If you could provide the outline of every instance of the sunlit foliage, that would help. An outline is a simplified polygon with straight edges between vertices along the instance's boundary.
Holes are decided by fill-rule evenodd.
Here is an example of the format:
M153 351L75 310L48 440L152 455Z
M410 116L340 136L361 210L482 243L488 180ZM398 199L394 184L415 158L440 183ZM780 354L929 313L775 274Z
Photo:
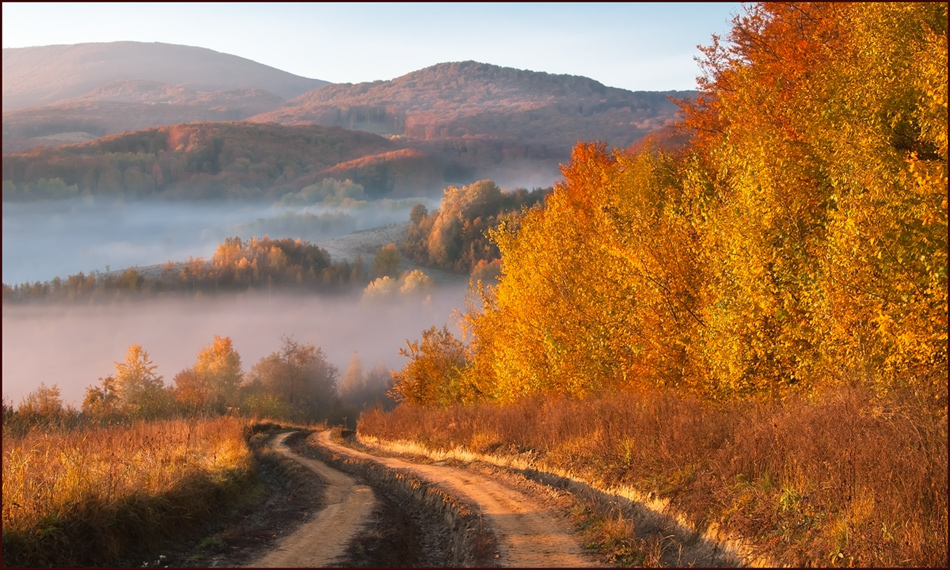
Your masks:
M182 532L195 529L226 502L248 492L254 470L251 453L244 439L244 422L234 418L141 421L128 426L96 427L85 426L63 431L33 430L22 436L11 437L4 417L3 458L3 561L5 566L44 567L115 566L171 538L180 539Z
M239 405L239 387L243 378L240 355L234 350L231 339L215 335L213 343L200 351L194 367L179 372L174 379L175 388L174 392L176 401L185 409L195 412L213 409L219 413L225 412L227 407Z
M114 387L117 405L129 417L146 419L166 416L170 408L170 395L165 389L163 377L156 373L157 366L153 364L147 351L139 344L134 344L129 346L124 362L115 362L116 371Z
M422 341L407 342L407 347L399 351L411 360L402 371L393 373L393 398L397 401L417 405L435 405L470 399L478 394L471 391L464 383L462 372L465 362L465 350L461 342L444 326L441 330L433 326L422 333Z
M863 382L881 394L904 385L925 390L937 406L946 405L947 333L947 4L925 3L826 4L752 4L736 19L727 40L704 49L702 93L696 102L682 101L684 145L644 144L633 150L609 150L599 144L578 144L560 182L542 206L501 223L490 234L502 257L498 286L476 286L477 300L464 319L469 342L464 369L441 380L448 386L459 376L471 385L488 385L481 397L507 402L531 394L585 395L606 390L668 386L712 400L810 393L824 385ZM459 224L439 218L429 232L430 255L447 257L458 249ZM420 229L433 217L416 211ZM431 390L426 403L436 403L438 390Z
M481 262L490 262L498 258L499 253L494 243L488 238L488 231L496 227L504 218L517 217L523 208L528 208L543 199L547 191L539 189L530 192L525 189L502 191L492 180L484 180L462 187L449 186L444 191L440 208L430 213L421 204L414 207L410 214L410 226L407 237L400 246L401 251L408 257L422 264L467 273Z

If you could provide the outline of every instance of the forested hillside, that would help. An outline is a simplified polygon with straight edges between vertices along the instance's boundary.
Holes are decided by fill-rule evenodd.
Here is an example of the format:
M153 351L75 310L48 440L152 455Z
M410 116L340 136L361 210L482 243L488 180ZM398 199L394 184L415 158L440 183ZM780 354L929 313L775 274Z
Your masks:
M280 109L264 113L251 119L284 124L320 124L409 137L418 140L455 140L458 152L465 153L467 144L474 147L478 137L486 137L530 147L529 154L547 157L566 156L577 140L601 140L622 148L671 122L678 110L669 97L689 98L694 92L634 92L606 86L589 78L521 70L471 61L438 64L389 81L355 84L335 84L318 88L289 101Z
M82 144L3 155L3 200L26 200L72 197L81 195L139 197L157 196L177 198L271 198L298 191L329 178L344 176L361 185L369 197L398 194L416 194L443 188L442 172L439 162L417 151L399 152L405 150L402 145L375 135L329 127L309 126L288 127L276 124L231 123L195 123L154 128L114 135Z
M404 371L401 389L406 401L430 404L486 399L502 402L533 394L585 395L609 389L669 387L715 400L813 391L825 386L858 381L883 392L908 385L931 391L937 403L946 403L947 349L947 13L945 4L803 5L759 5L737 24L728 41L705 49L703 89L697 102L682 102L689 143L671 151L648 145L634 153L592 144L578 144L559 184L541 209L530 210L516 227L504 224L492 234L501 252L502 278L497 288L482 290L482 305L465 317L472 339L463 358L446 377L427 375L421 354ZM420 388L434 382L445 390Z
M600 511L590 539L619 564L637 566L677 544L649 530L655 513L667 514L751 567L947 566L947 282L948 224L947 133L947 3L759 3L736 18L728 39L705 48L699 100L685 103L681 146L646 144L632 152L590 143L578 144L560 182L540 206L490 232L501 254L500 282L477 289L479 298L463 317L463 338L433 326L402 349L409 362L394 377L394 390L403 406L361 415L359 434L440 453L486 454L489 461L520 466L524 474L556 473L635 501L622 516L613 501Z
M430 213L421 204L414 207L410 215L410 225L407 237L400 246L401 252L419 264L471 274L477 268L475 279L487 271L497 275L499 251L489 236L489 232L505 220L515 224L525 210L540 203L549 191L540 188L530 191L522 188L505 192L492 181L484 180L467 186L446 188L439 208Z
M236 121L281 106L283 99L271 93L258 89L242 89L201 92L181 86L141 80L123 80L109 83L80 97L46 105L3 112L3 153L25 151L38 146L59 146L86 141L112 134L157 126L206 121Z

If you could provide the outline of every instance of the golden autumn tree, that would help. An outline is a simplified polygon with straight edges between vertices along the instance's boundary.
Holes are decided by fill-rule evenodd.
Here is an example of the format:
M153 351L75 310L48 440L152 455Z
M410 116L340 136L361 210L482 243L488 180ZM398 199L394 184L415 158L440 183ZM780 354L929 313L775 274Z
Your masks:
M506 401L526 394L550 392L580 396L605 389L657 385L683 385L692 381L686 349L702 322L696 305L700 279L695 257L697 235L689 220L678 179L681 160L660 154L650 147L634 156L622 151L608 152L602 144L579 144L574 150L571 164L563 168L565 178L544 202L544 207L530 210L515 224L504 224L492 234L502 253L502 277L497 287L482 296L482 307L469 311L465 321L472 337L472 374L493 380L496 397Z
M684 105L701 176L713 189L702 209L703 262L711 275L704 302L707 324L702 343L707 366L724 391L741 393L780 389L819 377L858 377L883 386L919 367L946 364L946 122L946 4L883 4L768 3L752 5L736 20L727 44L716 43L706 51L703 91L696 105Z
M391 374L394 380L390 396L398 402L404 402L414 405L430 406L445 405L459 401L465 401L465 387L461 385L462 371L466 364L464 345L445 327L439 329L434 326L422 332L422 341L407 341L407 347L400 350L400 354L411 359L402 370Z
M202 384L207 387L210 403L218 407L220 412L224 406L235 405L238 400L238 389L243 377L240 355L235 351L230 337L223 337L215 335L212 344L204 348L199 352L194 368L195 373L200 379Z
M146 419L161 417L170 411L171 396L165 389L162 375L156 374L157 366L152 363L148 353L138 344L129 345L124 362L115 362L116 372L114 376L114 385L117 405L121 412L133 418Z
M794 3L754 3L735 19L727 40L705 48L699 97L683 102L685 145L641 145L635 150L608 150L601 144L579 143L558 184L543 204L501 224L491 235L502 254L497 286L476 285L476 303L465 316L467 362L461 376L484 397L506 402L526 395L554 393L580 396L604 390L669 386L714 399L785 395L841 382L862 382L883 392L900 386L927 387L938 403L946 400L947 344L947 3Z

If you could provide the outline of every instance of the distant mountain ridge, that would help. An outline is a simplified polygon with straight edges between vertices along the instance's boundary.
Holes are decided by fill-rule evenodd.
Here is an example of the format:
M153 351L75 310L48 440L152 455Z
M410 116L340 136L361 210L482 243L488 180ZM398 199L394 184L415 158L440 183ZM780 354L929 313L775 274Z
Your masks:
M142 80L180 86L198 91L216 91L253 88L267 91L283 99L292 98L329 82L301 77L244 58L199 47L160 43L128 42L91 43L2 49L2 107L4 111L44 105L83 96L114 81Z
M333 84L318 88L287 101L278 109L252 117L247 120L285 124L320 124L424 140L484 136L505 140L543 141L561 152L572 147L579 140L600 140L625 147L674 120L678 108L668 97L685 98L693 96L692 91L636 92L606 86L590 78L515 69L471 61L438 64L391 80L356 84Z
M516 69L472 61L440 63L391 80L354 84L333 84L299 77L243 59L201 48L130 42L4 49L3 154L30 152L16 164L36 163L36 167L4 178L25 189L45 178L59 178L80 188L98 188L98 184L82 183L75 168L60 176L54 174L58 153L36 153L35 148L71 145L117 134L191 123L243 122L273 125L273 148L292 144L297 135L290 131L278 136L274 129L308 126L334 127L380 135L396 144L380 153L355 152L348 161L299 158L298 165L323 164L310 175L353 179L377 196L406 192L408 179L421 183L419 190L429 192L437 184L467 184L487 177L512 188L551 184L559 174L559 165L569 161L572 148L580 141L599 141L615 147L630 147L650 134L669 132L679 110L675 100L694 97L693 91L637 92L606 86L590 78ZM267 167L270 176L253 180L256 187L281 190L290 178ZM219 131L225 146L248 143L244 130L230 128ZM226 186L225 178L243 187L247 181L213 169L199 172ZM210 164L231 164L231 158L212 151ZM295 175L287 190L295 190L303 179ZM7 110L29 99L34 106ZM406 176L414 168L421 168L422 177ZM312 146L311 152L326 152L326 147ZM110 165L125 173L128 164ZM152 186L168 190L168 183ZM148 173L144 161L138 170Z

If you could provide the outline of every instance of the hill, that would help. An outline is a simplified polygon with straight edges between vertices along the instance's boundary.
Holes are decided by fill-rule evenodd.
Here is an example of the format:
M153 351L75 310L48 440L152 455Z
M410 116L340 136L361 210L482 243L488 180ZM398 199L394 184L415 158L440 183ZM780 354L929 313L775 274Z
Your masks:
M301 77L246 59L204 48L160 43L128 42L109 42L17 48L3 48L2 53L2 111L45 105L67 99L82 97L115 81L142 80L178 86L199 91L216 91L242 89L258 89L272 93L283 99L291 98L328 83L321 80Z
M105 135L157 126L206 121L236 121L280 106L283 100L272 93L259 89L240 89L206 92L197 91L189 88L142 80L115 81L92 91L81 97L43 106L3 112L3 153L24 151L39 146L58 146L88 141Z
M437 183L466 184L489 177L505 187L546 186L559 176L559 165L570 161L570 151L578 141L599 141L625 149L650 134L665 133L680 110L671 99L691 99L693 92L634 92L606 86L589 78L521 70L470 61L438 64L389 81L337 85L296 77L253 62L203 49L168 44L115 43L4 50L3 153L21 153L40 146L51 147L81 143L112 134L185 123L233 121L338 127L386 136L395 143L380 156L358 155L345 164L329 165L334 178L360 180L370 194L398 193L396 178L418 169L427 185ZM39 183L40 177L5 176L17 183ZM35 106L19 109L25 99ZM400 174L390 172L397 163Z
M56 146L86 141L110 134L149 127L201 121L233 121L278 108L284 101L328 82L301 77L239 57L202 48L158 43L114 42L3 49L3 153L18 152L38 146Z
M152 128L103 137L93 141L55 148L38 148L28 152L3 154L3 199L25 200L90 195L131 197L158 196L181 198L251 198L276 197L320 182L326 178L349 179L362 186L368 197L417 194L442 189L443 182L439 160L377 135L323 126L292 126L231 122L217 123L194 123Z
M287 124L323 124L384 134L405 136L418 141L456 140L458 153L466 152L464 141L486 137L536 148L527 150L540 155L568 157L571 148L580 140L599 140L624 148L674 120L678 108L668 97L689 98L694 92L634 92L606 86L586 77L559 75L503 67L470 61L434 65L389 81L354 84L336 84L320 87L288 101L281 108L253 117L249 120Z

